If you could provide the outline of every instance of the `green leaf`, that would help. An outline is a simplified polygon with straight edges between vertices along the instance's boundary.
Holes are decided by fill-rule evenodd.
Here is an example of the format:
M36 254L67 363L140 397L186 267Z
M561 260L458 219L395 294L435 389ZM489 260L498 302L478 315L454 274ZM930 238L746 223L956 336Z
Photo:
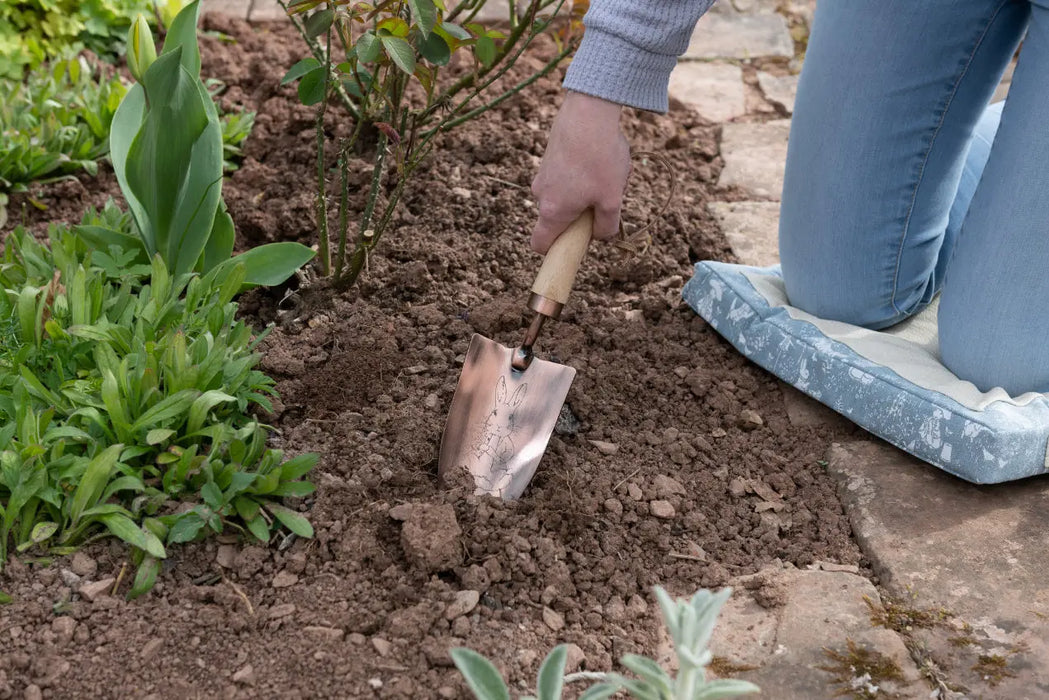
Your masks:
M85 510L96 505L105 488L111 474L116 464L123 445L117 444L107 448L90 461L83 474L72 498L69 516L69 523L71 527L76 525Z
M433 0L408 0L413 21L419 28L424 38L429 36L436 25L437 17L437 11L435 6Z
M234 507L241 519L248 523L257 517L260 507L257 501L243 496L236 496L233 501Z
M32 529L29 540L33 544L39 544L51 538L59 528L58 522L38 522Z
M273 286L281 284L293 275L295 271L311 260L317 254L312 249L295 242L278 242L255 247L244 253L231 258L233 262L245 265L245 284L256 286Z
M439 26L451 36L457 39L465 41L471 39L471 35L467 30L460 26L450 22L444 22Z
M134 599L142 595L152 589L155 583L161 567L160 560L152 556L146 555L139 566L133 583L127 595L128 599Z
M268 543L270 538L269 526L261 516L258 516L250 520L247 520L247 526L250 532L260 541L264 543Z
M495 666L482 655L470 649L459 647L451 650L450 654L454 662L478 700L510 700L509 690Z
M445 39L437 33L431 33L428 37L416 43L422 57L434 65L442 66L447 65L451 57L451 50Z
M619 690L618 686L610 683L598 683L589 688L579 696L578 700L606 700L614 696Z
M294 481L301 478L315 467L319 459L319 455L312 453L307 453L293 458L284 463L281 467L280 481L284 482L289 481Z
M310 72L320 67L321 63L313 57L309 57L301 60L292 66L282 79L280 85L285 85L298 79Z
M304 26L307 36L311 38L316 38L327 32L331 26L334 19L334 10L329 7L314 13L305 20Z
M667 694L672 694L672 678L655 661L649 658L633 654L625 654L621 659L622 665L636 674L649 683Z
M13 603L13 598L8 594L0 590L0 605L5 605Z
M493 39L487 36L480 36L477 39L474 49L475 54L480 62L486 67L490 67L494 63L497 53L496 47Z
M381 36L380 39L386 54L390 57L394 64L404 72L410 75L414 73L415 67L415 55L409 43L402 38L390 36Z
M126 516L118 513L111 513L98 516L99 520L117 537L126 542L145 551L151 555L161 559L166 558L166 553L161 542L153 533L141 528L132 520Z
M201 529L205 524L204 520L195 512L188 512L179 517L172 525L168 533L167 540L168 544L187 542L192 540L197 536Z
M381 49L381 44L378 38L372 31L368 31L359 38L355 45L358 60L365 63L372 63L377 60Z
M289 530L297 535L307 538L312 538L315 534L312 526L306 518L300 514L283 506L271 503L266 505L266 508Z
M211 233L206 242L203 255L203 264L200 270L205 273L224 261L229 259L233 251L235 240L235 228L233 220L223 204L220 204L220 208L216 213Z
M286 482L281 484L268 495L272 496L283 497L302 497L314 493L316 488L312 483L306 482L296 481L294 482Z
M560 700L563 691L565 666L567 661L567 645L556 646L545 659L539 670L537 685L537 700Z
M122 251L135 253L135 257L132 262L139 264L148 263L148 258L142 240L136 236L120 231L97 225L83 225L74 227L74 231L94 249L101 252L108 252L111 246L116 246Z
M198 78L193 78L179 62L181 51L177 49L172 53L165 52L146 72L144 83L150 106L142 126L130 147L127 157L127 178L130 189L141 205L146 219L137 223L147 230L173 277L177 278L193 269L202 254L221 200L222 162L222 130L210 97Z
M207 482L201 489L201 494L205 503L213 510L219 510L223 502L222 493L218 486L213 482Z
M318 104L325 99L325 81L326 69L323 67L319 67L305 74L300 81L298 88L298 94L301 104L308 106Z
M193 389L186 389L164 398L142 414L131 427L131 431L138 431L147 428L152 425L162 424L185 413L200 396L200 392ZM147 443L152 444L158 444L150 441L147 434ZM167 438L163 437L160 442Z
M177 49L182 49L180 59L181 64L193 78L199 78L201 65L199 49L197 38L197 27L199 19L200 0L195 0L180 11L169 28L166 36L162 54L173 52Z
M210 390L202 394L194 400L189 408L189 414L186 428L187 432L192 433L200 429L203 425L211 409L220 404L236 401L235 397L218 390Z
M158 445L168 440L172 435L176 434L176 430L157 428L147 432L146 439L147 444L152 445Z

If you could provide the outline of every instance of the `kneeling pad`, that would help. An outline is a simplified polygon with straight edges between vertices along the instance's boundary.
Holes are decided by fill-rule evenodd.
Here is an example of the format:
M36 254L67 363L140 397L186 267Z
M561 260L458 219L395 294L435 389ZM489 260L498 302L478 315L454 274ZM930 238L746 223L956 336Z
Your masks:
M913 455L970 482L985 484L1017 479L1049 472L1049 401L1046 394L1030 392L1013 398L1000 388L984 392L953 374L939 361L935 303L907 321L883 331L873 331L844 323L821 319L788 305L779 267L761 268L714 262L700 262L682 294L692 308L750 360L874 434Z

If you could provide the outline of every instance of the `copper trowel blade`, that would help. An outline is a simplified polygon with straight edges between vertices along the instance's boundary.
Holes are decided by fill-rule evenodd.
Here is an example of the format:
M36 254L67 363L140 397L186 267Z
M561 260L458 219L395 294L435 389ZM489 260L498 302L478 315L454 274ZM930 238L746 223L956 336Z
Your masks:
M508 500L518 498L529 483L543 455L575 374L574 368L535 358L523 373L511 368L513 350L476 334L472 338L450 409L442 439L438 468L440 478L457 469L466 469L472 474L479 493L495 495Z

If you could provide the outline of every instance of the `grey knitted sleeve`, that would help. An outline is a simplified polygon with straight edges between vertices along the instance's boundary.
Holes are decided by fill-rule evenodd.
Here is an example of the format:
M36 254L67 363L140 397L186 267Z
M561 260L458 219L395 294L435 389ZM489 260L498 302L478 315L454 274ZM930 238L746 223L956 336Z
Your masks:
M592 0L584 19L585 31L583 39L568 70L564 83L565 88L646 110L664 112L668 109L668 80L678 58L687 48L691 34L698 19L713 4L714 0Z

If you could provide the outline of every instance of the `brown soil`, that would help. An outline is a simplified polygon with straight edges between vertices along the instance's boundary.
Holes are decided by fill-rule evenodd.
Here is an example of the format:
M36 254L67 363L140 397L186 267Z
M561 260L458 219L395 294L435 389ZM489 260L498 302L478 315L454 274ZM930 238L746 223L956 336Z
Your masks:
M638 256L595 245L563 320L546 331L538 354L578 368L565 416L525 497L511 504L437 485L435 453L469 339L474 331L511 345L527 322L524 302L538 259L526 245L534 210L528 189L560 96L559 76L552 76L510 103L450 135L408 193L398 218L357 289L332 297L321 282L291 292L272 290L245 296L241 308L255 319L279 323L265 343L264 368L280 380L276 443L291 453L320 452L316 496L296 504L316 524L316 540L288 539L266 548L224 540L174 548L153 594L133 602L105 595L90 602L72 591L71 567L89 581L117 575L125 558L122 545L94 544L77 557L50 563L13 560L0 576L0 586L17 600L0 608L0 698L31 696L33 684L47 697L461 697L465 690L446 653L451 646L468 645L492 657L519 691L532 684L545 651L561 641L577 645L573 666L607 671L624 652L654 653L659 625L650 587L659 583L680 596L755 571L776 558L801 566L816 560L863 563L821 459L833 429L791 426L775 379L743 359L680 301L680 289L695 259L730 257L726 241L705 210L718 171L717 130L688 111L628 116L625 123L635 149L664 152L678 170L680 183L674 204L654 228L651 248ZM278 238L314 242L312 111L297 105L292 88L277 87L283 72L303 51L288 28L210 19L207 25L236 37L236 44L205 40L205 72L229 83L224 99L260 111L244 164L225 189L243 247ZM117 189L110 172L94 181L57 184L35 194L47 213L26 206L26 221L39 230L46 219L77 220L86 204L99 205ZM631 188L628 218L637 225L657 215L668 185L661 168L638 163ZM345 128L333 108L333 132Z

